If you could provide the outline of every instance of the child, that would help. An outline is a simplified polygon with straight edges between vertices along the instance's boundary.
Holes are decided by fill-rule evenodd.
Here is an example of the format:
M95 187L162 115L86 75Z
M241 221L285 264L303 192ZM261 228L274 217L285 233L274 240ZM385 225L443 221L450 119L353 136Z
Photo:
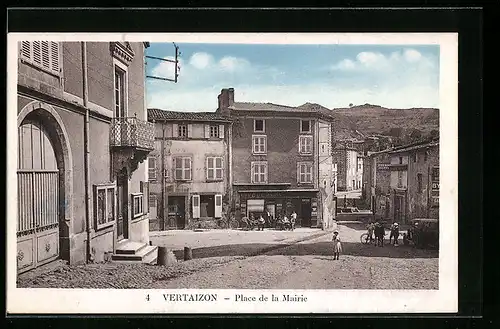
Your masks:
M367 240L371 243L373 242L373 240L374 228L375 228L373 223L371 221L367 226L368 236Z
M341 243L339 236L339 232L336 230L335 229L334 233L332 241L333 241L333 246L334 260L338 260L340 252L342 252L342 248Z

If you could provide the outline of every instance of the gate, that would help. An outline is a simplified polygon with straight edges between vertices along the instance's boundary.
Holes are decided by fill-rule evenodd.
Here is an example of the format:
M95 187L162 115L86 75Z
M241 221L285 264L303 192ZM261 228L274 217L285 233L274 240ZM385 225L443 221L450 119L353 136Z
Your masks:
M59 187L58 170L18 170L17 174L18 184L18 207L17 230L17 268L18 272L23 272L53 260L59 257L59 224L58 213Z

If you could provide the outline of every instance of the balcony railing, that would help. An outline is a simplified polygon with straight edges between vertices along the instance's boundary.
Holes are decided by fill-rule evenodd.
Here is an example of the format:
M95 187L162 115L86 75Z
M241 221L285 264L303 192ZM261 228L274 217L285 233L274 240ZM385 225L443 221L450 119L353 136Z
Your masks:
M154 145L155 129L153 123L147 122L134 117L124 117L120 118L114 118L112 121L110 137L110 147L122 147L135 148L149 150L154 150Z

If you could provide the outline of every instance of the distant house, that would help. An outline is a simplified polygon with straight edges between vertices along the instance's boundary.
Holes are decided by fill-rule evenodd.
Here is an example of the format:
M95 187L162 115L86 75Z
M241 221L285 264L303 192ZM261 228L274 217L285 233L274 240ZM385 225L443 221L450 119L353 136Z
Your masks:
M230 175L230 120L220 114L212 112L179 112L156 109L148 109L148 121L154 122L156 130L155 148L148 158L149 178L151 189L151 193L149 201L151 212L151 230L179 229L201 226L217 227L216 220L222 217L223 203L229 203L230 193L229 179Z
M234 102L234 89L229 88L221 90L218 112L230 117L233 121L231 147L233 203L237 218L253 215L257 216L267 211L274 217L289 216L294 210L298 216L298 225L310 227L323 225L332 218L324 218L324 201L332 192L333 165L331 156L332 128L330 117L324 112L330 111L315 104L305 104L299 107L292 107L269 103L254 103Z
M365 202L370 205L372 210L377 218L389 218L391 201L390 197L391 193L391 189L390 185L391 179L391 173L390 169L391 157L389 153L390 150L370 153L364 158L363 169L363 177L364 187L363 194L365 198Z
M332 151L333 158L332 162L337 164L337 184L338 182L337 191L348 191L361 189L362 185L362 179L363 163L362 154L358 151L357 144L350 140L343 140L339 141L335 141L335 146Z
M24 272L59 258L71 264L127 257L146 262L156 259L156 249L149 244L147 196L148 192L146 155L153 149L154 127L146 121L144 90L145 73L144 54L147 42L60 42L37 40L19 42L17 99L18 145L18 168L17 172L18 212L17 223L17 272ZM133 255L139 246L142 250L140 255ZM123 256L123 249L129 254Z

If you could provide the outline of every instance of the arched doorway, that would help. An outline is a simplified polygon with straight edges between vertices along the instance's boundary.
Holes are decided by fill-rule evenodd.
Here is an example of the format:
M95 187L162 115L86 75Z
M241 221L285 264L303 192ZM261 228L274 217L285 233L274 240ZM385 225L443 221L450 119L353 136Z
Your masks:
M38 102L34 102L24 108L18 116L18 168L17 172L18 188L17 245L17 269L18 273L26 271L59 258L69 260L69 245L71 210L71 202L68 202L71 195L71 186L67 188L72 179L71 172L71 154L67 138L67 133L62 125L62 121L53 108L48 105Z

